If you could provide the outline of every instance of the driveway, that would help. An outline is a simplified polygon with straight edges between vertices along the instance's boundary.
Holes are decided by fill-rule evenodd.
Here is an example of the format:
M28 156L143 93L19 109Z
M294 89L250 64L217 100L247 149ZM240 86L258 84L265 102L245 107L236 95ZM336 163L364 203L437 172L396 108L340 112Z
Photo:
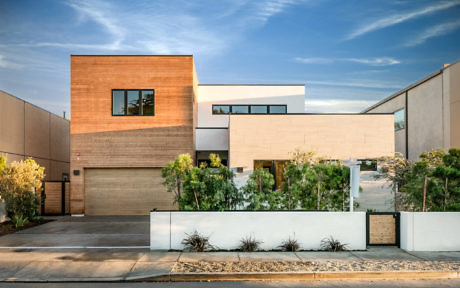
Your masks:
M54 217L55 221L11 234L0 237L0 247L73 247L77 248L108 247L144 246L145 247L149 246L149 216L89 216L79 217L63 216L61 217Z

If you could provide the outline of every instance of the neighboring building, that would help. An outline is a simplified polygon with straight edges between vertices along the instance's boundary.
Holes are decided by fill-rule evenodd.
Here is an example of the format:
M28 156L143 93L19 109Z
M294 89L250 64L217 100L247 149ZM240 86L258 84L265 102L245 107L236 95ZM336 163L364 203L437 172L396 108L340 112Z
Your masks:
M296 148L315 151L317 155L343 160L353 157L359 159L370 159L394 154L393 114L304 114L305 85L203 85L198 83L192 56L71 55L71 214L94 215L146 214L152 209L176 209L172 202L173 197L162 184L161 168L181 153L190 153L196 162L206 161L209 153L218 153L225 164L235 171L237 184L242 185L255 167L268 167L280 185L282 167Z
M395 151L401 153L410 160L416 161L421 153L435 149L441 148L446 150L460 147L460 60L450 65L446 65L443 69L437 71L399 91L389 97L366 109L362 113L394 113L395 141Z
M70 167L69 154L69 142L70 135L69 131L70 125L69 120L56 115L12 95L0 90L0 155L7 157L8 164L14 161L24 160L30 157L34 159L37 163L45 168L45 180L68 180Z

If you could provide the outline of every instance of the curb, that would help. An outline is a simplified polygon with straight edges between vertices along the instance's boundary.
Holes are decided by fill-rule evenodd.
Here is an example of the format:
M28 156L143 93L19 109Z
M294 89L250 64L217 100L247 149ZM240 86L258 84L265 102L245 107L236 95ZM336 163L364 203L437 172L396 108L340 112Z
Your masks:
M161 275L143 278L131 279L126 279L127 281L142 282L190 282L213 281L294 281L317 280L334 280L377 279L381 280L386 279L398 280L407 279L417 280L436 279L460 279L460 272L435 272L411 271L409 272L305 272L263 272L253 273L249 272L231 273L220 272L216 273L172 273L168 275Z

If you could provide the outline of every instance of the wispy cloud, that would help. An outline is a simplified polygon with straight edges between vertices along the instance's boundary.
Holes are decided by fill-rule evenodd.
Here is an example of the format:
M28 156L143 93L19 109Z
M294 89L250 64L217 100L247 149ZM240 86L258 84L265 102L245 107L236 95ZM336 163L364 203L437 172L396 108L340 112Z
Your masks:
M345 37L345 40L350 40L365 34L388 27L407 21L413 19L417 18L436 12L450 8L460 4L460 0L451 1L441 2L419 9L403 13L391 15L371 21L366 21L366 24L359 27Z
M314 57L306 58L298 57L294 59L297 63L310 64L331 64L335 62L350 62L364 64L372 66L386 66L393 65L402 63L398 60L390 57L372 58L328 58Z
M338 99L306 99L305 102L306 112L311 113L357 113L361 111L370 106L376 102L375 100L360 100Z
M419 45L431 38L441 36L452 32L460 27L460 20L456 20L458 21L449 22L437 25L434 26L427 29L415 37L404 44L404 46L414 46Z
M102 42L107 37L107 42L93 43L58 41L54 42L48 41L15 44L12 46L31 47L52 47L76 50L101 51L147 52L163 54L183 53L190 54L200 53L215 54L230 46L239 36L249 30L264 24L273 16L282 12L288 7L298 3L298 0L269 0L257 2L245 1L225 3L229 6L226 13L207 17L199 16L188 10L189 6L195 6L200 4L192 4L186 5L182 2L175 5L166 5L156 2L143 2L142 10L136 11L117 6L110 2L102 0L69 0L65 3L79 14L77 24L92 22L98 24L106 33L106 37L101 37ZM224 23L220 23L221 18L233 19Z
M401 83L396 83L388 81L368 80L361 79L361 80L338 81L318 81L314 80L310 81L306 81L307 85L311 84L324 86L347 87L365 88L382 89L399 89L405 86Z
M10 68L15 69L23 67L23 66L17 63L15 63L5 59L5 56L0 54L0 68Z

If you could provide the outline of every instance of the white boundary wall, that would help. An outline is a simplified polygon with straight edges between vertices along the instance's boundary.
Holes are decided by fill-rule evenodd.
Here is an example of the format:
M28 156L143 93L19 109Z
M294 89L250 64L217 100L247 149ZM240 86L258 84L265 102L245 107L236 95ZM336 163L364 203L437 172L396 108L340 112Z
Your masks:
M407 251L460 251L460 212L401 212L400 223L400 240L401 248Z
M191 212L169 211L150 212L150 246L152 250L166 250L170 249L181 250L185 247L180 243L186 236L196 230L202 235L208 236L211 244L217 248L226 250L237 249L240 245L240 239L250 236L262 242L261 249L266 250L279 249L279 245L290 237L298 241L302 249L309 250L319 250L321 240L331 236L343 243L348 244L348 249L355 250L366 250L366 212L319 212L297 211L245 211L223 212Z

